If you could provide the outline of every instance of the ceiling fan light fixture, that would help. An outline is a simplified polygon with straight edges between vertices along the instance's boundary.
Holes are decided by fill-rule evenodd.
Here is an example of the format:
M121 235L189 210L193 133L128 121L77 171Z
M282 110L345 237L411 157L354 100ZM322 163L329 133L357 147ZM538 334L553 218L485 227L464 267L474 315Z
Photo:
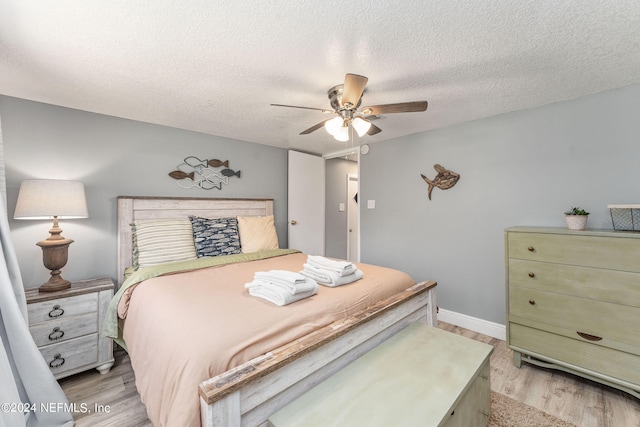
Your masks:
M357 117L352 120L352 125L353 127L356 131L359 137L363 137L369 130L371 126L371 123L364 119L360 117Z
M336 117L332 119L327 121L326 121L324 126L328 133L334 136L339 132L342 127L343 129L344 121L342 117Z
M336 140L343 142L349 141L349 137L348 126L344 126L339 128L337 132L333 135Z

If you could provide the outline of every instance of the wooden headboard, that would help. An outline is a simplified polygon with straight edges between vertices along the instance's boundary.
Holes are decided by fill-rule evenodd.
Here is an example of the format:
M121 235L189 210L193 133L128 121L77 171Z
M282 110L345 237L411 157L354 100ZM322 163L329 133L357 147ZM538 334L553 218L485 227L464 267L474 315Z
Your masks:
M118 287L123 283L125 269L132 265L133 259L132 252L133 246L131 225L135 220L148 219L175 218L185 218L191 215L209 218L217 218L241 216L258 216L273 215L273 199L236 199L202 198L162 197L142 197L118 196L118 241L117 260Z

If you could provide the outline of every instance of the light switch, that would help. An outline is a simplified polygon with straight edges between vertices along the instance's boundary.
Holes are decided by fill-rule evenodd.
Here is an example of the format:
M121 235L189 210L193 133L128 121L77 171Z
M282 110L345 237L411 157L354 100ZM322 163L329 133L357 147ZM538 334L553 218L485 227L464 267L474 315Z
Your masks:
M344 212L345 210L345 204L343 203L339 203L339 212Z
M368 200L367 203L367 208L370 209L375 209L375 200Z

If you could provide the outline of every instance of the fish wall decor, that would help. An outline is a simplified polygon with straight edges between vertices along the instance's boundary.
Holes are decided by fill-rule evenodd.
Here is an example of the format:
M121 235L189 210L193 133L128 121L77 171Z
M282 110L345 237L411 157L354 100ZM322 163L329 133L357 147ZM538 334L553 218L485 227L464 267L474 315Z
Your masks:
M228 160L222 161L218 159L200 159L194 156L189 156L184 159L182 163L177 166L177 170L172 171L167 175L177 180L177 185L183 188L190 188L197 187L202 189L209 190L216 188L221 191L223 184L228 184L230 178L235 177L240 178L241 174L240 170L234 170L230 169Z
M436 176L433 180L428 179L423 173L421 176L428 185L428 197L430 201L433 188L436 187L445 190L452 188L458 181L461 175L446 169L439 164L435 164L434 169L438 172Z

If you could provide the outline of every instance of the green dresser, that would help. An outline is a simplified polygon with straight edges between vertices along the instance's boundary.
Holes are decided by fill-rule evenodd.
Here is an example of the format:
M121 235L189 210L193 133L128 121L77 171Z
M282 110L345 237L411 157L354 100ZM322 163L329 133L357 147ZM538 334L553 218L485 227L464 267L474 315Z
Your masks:
M514 352L514 364L519 367L522 360L538 365L567 371L623 390L640 398L640 233L608 231L571 231L567 229L532 227L512 227L505 230L507 293L507 344Z

